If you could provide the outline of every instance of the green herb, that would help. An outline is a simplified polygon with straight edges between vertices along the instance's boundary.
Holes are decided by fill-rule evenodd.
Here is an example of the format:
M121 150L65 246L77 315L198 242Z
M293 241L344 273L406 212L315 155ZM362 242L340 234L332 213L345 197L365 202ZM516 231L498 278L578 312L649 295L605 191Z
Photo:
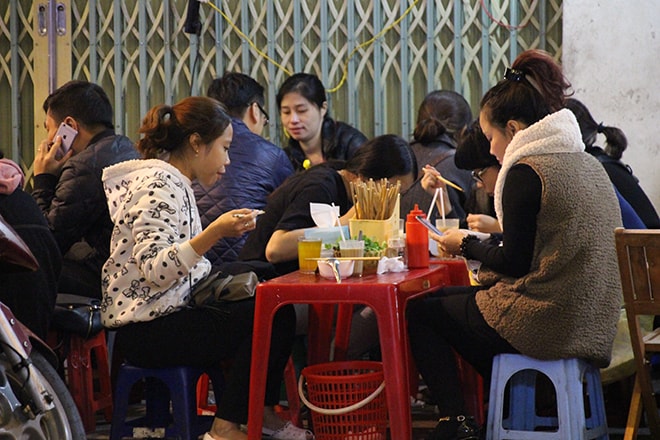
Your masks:
M377 253L384 250L388 247L387 246L385 242L380 243L367 237L364 237L365 246L364 250L366 254L371 252L376 253Z
M380 242L371 239L365 236L363 239L365 243L364 250L365 255L374 255L385 250L387 246L386 242ZM334 250L336 255L340 251L339 242L342 240L339 237L335 243L325 243L324 246L325 249L330 249Z

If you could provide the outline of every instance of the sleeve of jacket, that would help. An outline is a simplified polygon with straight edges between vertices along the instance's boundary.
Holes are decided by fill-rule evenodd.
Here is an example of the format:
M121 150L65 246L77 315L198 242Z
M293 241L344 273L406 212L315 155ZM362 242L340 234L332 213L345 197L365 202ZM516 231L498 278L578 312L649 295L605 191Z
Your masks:
M274 160L273 175L273 182L274 186L273 190L280 186L288 177L294 173L293 167L289 159L284 151L279 152L275 161Z
M356 128L342 122L338 129L337 138L338 136L338 142L346 152L346 160L350 159L361 146L368 140L366 136Z
M57 177L47 174L35 176L33 196L39 205L57 242L61 252L65 254L73 244L81 240L89 228L106 209L106 202L101 181L94 170L82 163L75 163L75 166L66 164L62 172L59 181L55 183Z

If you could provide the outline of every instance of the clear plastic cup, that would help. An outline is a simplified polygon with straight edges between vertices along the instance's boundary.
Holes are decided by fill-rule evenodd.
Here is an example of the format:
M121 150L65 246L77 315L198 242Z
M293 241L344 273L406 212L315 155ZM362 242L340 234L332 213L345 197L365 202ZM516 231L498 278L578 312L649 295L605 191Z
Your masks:
M315 273L317 266L317 260L310 260L307 258L319 258L321 254L322 240L321 238L308 238L303 236L298 238L298 252L299 268L302 273Z
M339 242L339 245L341 257L364 257L364 240L345 240ZM359 260L355 262L353 273L354 276L361 276L363 271L363 261Z
M437 220L436 218L435 224L437 228L438 229L443 232L450 229L458 229L460 220L456 218L446 218L443 220L442 218L438 218Z

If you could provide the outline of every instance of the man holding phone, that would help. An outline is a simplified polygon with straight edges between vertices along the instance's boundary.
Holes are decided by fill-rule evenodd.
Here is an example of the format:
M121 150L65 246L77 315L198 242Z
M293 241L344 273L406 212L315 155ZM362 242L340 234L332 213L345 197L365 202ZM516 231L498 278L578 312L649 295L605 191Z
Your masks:
M101 179L103 168L121 161L140 158L132 141L126 137L115 134L112 121L113 111L108 97L100 86L86 81L70 81L59 88L46 98L43 106L46 116L45 124L48 134L37 149L34 162L34 187L32 194L45 216L64 257L59 284L59 292L101 298L101 268L109 255L109 244L113 225L109 215Z

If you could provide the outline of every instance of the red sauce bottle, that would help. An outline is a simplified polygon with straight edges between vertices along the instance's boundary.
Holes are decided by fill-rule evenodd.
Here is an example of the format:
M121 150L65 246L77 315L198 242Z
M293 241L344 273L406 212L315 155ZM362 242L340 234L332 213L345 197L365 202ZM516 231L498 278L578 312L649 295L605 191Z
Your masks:
M406 248L408 268L425 268L429 267L429 239L427 229L416 218L416 216L426 217L423 211L420 210L416 203L414 209L409 212L406 223Z

